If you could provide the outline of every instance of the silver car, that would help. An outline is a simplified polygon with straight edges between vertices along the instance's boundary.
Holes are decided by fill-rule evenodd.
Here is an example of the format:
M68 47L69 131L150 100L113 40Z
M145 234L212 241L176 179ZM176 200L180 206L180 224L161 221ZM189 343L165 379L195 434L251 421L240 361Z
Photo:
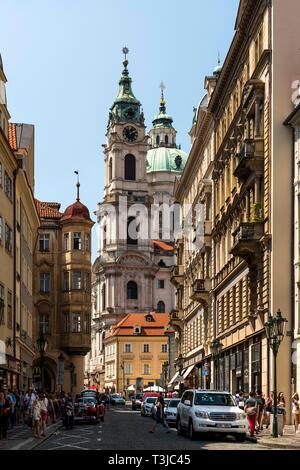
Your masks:
M172 399L170 399L165 411L166 420L169 425L175 424L176 426L177 418L177 407L180 402L180 399L174 398Z
M229 392L193 389L185 391L178 406L177 417L177 431L179 435L187 431L190 439L194 439L197 433L209 433L233 435L240 442L245 441L248 424L246 413L238 407L234 398Z
M146 397L142 404L141 409L141 416L153 416L155 412L155 403L157 399L157 397Z

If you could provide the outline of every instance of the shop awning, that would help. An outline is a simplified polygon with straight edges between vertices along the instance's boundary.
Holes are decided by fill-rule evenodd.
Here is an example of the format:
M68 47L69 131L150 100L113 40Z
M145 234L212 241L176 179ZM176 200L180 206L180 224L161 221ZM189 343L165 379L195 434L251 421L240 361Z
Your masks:
M179 372L176 372L169 383L168 382L168 386L174 384L172 383L177 382L176 378L177 379L179 375Z
M194 367L194 365L190 366L189 366L182 375L185 380L187 377L193 369Z

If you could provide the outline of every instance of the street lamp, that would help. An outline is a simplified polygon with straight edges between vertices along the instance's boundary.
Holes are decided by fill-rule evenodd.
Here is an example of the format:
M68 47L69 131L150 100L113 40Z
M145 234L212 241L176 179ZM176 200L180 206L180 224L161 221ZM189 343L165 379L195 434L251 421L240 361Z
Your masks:
M126 393L125 378L125 369L124 364L123 362L120 366L121 370L122 368L123 380L123 392L125 397L126 397Z
M46 347L46 343L47 343L43 333L43 329L41 327L40 332L40 336L37 340L38 350L40 354L40 358L41 374L41 386L43 392L44 390L44 355Z
M272 316L270 312L268 320L265 324L266 335L269 345L272 350L273 354L273 380L274 408L273 421L272 432L272 436L278 438L278 430L277 407L277 356L279 349L280 343L282 342L285 332L285 326L287 322L287 319L283 318L280 310L278 310L276 316Z
M184 365L184 359L181 353L180 354L175 361L176 368L178 369L179 375L181 377L182 372ZM183 385L181 381L180 380L179 388L180 396L182 395L183 389Z
M167 386L167 377L168 373L169 363L168 361L165 361L162 366L163 371L164 383L164 388L166 392Z
M210 347L214 364L214 385L217 389L218 388L217 377L217 368L218 360L221 350L223 346L219 339L214 339L211 344Z

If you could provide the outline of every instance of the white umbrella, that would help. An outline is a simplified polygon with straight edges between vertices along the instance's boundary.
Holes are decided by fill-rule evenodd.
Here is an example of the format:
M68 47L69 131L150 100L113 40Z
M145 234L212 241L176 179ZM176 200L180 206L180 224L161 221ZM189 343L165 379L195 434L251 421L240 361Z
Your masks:
M155 392L164 392L164 389L162 387L155 385L156 386L151 386L146 388L145 390L144 388L144 392L149 392L147 391L152 392L150 391Z
M130 385L127 389L127 391L135 391L135 386L134 385Z

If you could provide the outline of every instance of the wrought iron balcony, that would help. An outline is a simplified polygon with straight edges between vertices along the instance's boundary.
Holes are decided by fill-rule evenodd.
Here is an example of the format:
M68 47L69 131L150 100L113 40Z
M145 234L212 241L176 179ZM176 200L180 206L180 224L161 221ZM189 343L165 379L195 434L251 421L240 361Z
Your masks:
M258 222L251 222L241 223L239 227L233 232L233 246L230 252L232 255L240 257L247 261L248 261L257 255L259 250L260 245L260 241L264 233L264 224L263 220Z
M208 279L196 279L192 286L192 293L190 297L193 300L195 300L201 303L208 303L209 297L209 293L211 289L211 279L206 278Z
M234 174L240 181L245 182L252 173L258 176L261 176L263 172L263 153L264 155L263 147L264 143L263 139L246 139L240 151L237 155L237 165Z

